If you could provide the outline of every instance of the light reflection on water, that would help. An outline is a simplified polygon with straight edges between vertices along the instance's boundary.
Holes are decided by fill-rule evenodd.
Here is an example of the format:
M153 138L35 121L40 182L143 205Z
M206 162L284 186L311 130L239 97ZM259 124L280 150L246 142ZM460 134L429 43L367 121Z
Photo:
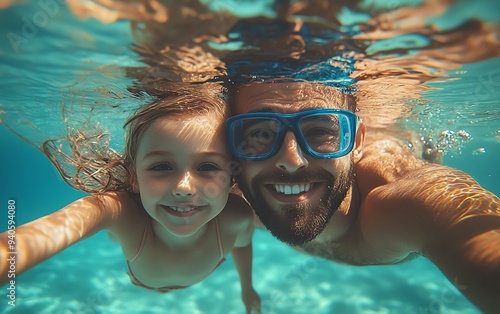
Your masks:
M121 134L120 126L133 108L151 98L143 92L158 93L158 87L173 81L195 82L213 79L264 80L273 78L316 81L354 90L358 99L359 114L374 130L387 129L402 123L421 134L423 138L435 138L448 129L455 132L477 127L489 129L479 136L491 136L493 126L498 123L497 103L499 75L497 69L500 47L498 39L498 18L489 12L499 5L490 2L416 1L386 3L354 1L343 7L332 3L317 1L299 1L289 6L284 2L262 1L250 11L243 8L253 2L218 1L211 4L212 8L230 10L214 12L193 0L184 7L180 5L156 6L144 1L140 3L157 14L141 14L116 0L116 6L89 6L70 0L72 12L87 19L80 20L61 4L48 11L39 4L14 6L2 11L2 20L9 39L0 46L3 59L0 89L8 92L2 100L3 120L34 143L65 133L63 119L96 121L113 134ZM121 21L102 25L89 15L108 22L111 17ZM266 19L271 13L280 17L279 21ZM123 143L118 135L114 148L119 148ZM161 12L168 12L168 21L164 24ZM67 107L64 118L61 113L61 104ZM38 20L43 12L48 12L45 20ZM249 17L239 20L238 11ZM443 123L455 127L443 128ZM26 126L26 120L35 125ZM34 133L32 127L41 130Z

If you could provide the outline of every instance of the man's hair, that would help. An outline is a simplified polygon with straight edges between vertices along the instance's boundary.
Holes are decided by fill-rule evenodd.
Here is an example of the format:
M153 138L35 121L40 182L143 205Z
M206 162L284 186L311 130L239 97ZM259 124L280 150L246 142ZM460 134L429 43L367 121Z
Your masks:
M306 82L290 82L289 84L299 85L301 87L294 90L296 100L303 102L311 101L312 102L316 99L324 100L327 104L331 104L333 108L340 108L349 110L355 113L357 106L355 96L349 92L346 92L339 88L324 85L320 83ZM286 83L281 81L274 81L270 82L258 82L242 84L232 83L226 85L228 102L230 108L232 112L236 111L236 104L235 100L240 88L255 84L263 84ZM290 93L286 95L290 98Z

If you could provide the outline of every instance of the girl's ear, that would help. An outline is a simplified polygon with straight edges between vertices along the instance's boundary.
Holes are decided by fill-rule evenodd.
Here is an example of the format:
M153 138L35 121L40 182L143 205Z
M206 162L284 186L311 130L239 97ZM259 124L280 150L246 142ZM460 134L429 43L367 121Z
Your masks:
M356 133L355 146L353 150L354 156L354 162L358 162L362 157L363 156L363 152L362 150L365 137L366 127L366 126L362 120L360 120L358 124L357 132Z
M128 167L129 175L129 181L132 188L132 191L135 193L139 193L139 187L138 185L136 172L134 168L135 167Z

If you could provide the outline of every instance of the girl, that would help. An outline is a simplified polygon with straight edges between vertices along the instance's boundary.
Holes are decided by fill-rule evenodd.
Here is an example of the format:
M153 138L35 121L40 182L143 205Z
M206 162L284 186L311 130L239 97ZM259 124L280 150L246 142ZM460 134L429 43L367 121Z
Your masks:
M134 285L160 292L182 289L199 282L209 275L224 261L227 254L232 254L241 281L242 297L248 314L252 310L260 311L260 298L253 288L251 278L252 256L253 212L243 199L230 193L232 178L230 173L231 159L225 140L224 123L229 114L226 104L220 96L220 87L211 83L179 89L158 101L140 108L125 124L128 129L123 157L109 149L101 152L80 132L70 138L71 164L76 167L76 174L69 175L67 161L70 156L62 154L54 141L44 142L43 149L67 182L79 189L89 192L98 192L74 202L54 213L17 228L15 242L19 253L16 263L16 275L39 263L78 241L103 229L107 230L120 244L128 266L130 279ZM7 258L0 260L1 284L9 283ZM8 232L0 234L0 250L5 257L8 251ZM62 157L66 164L57 159Z

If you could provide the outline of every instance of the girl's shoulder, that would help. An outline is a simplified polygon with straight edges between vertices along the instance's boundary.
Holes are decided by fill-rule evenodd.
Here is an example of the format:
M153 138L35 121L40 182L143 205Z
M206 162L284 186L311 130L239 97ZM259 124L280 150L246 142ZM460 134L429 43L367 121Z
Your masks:
M119 213L119 215L125 214L129 214L134 212L138 212L142 207L140 197L138 194L133 193L125 191L110 191L92 195L86 198L92 198L96 200L102 208L114 212Z
M253 211L247 201L242 197L236 194L230 193L228 199L228 201L223 211L219 215L219 219L225 224L233 226L239 230L246 229L253 224L254 215Z
M137 194L125 191L115 191L111 192L107 192L95 195L101 204L105 209L116 213L115 219L113 219L113 223L109 226L108 230L113 233L121 233L120 230L126 229L144 219L144 211L142 210L142 206L139 195Z

